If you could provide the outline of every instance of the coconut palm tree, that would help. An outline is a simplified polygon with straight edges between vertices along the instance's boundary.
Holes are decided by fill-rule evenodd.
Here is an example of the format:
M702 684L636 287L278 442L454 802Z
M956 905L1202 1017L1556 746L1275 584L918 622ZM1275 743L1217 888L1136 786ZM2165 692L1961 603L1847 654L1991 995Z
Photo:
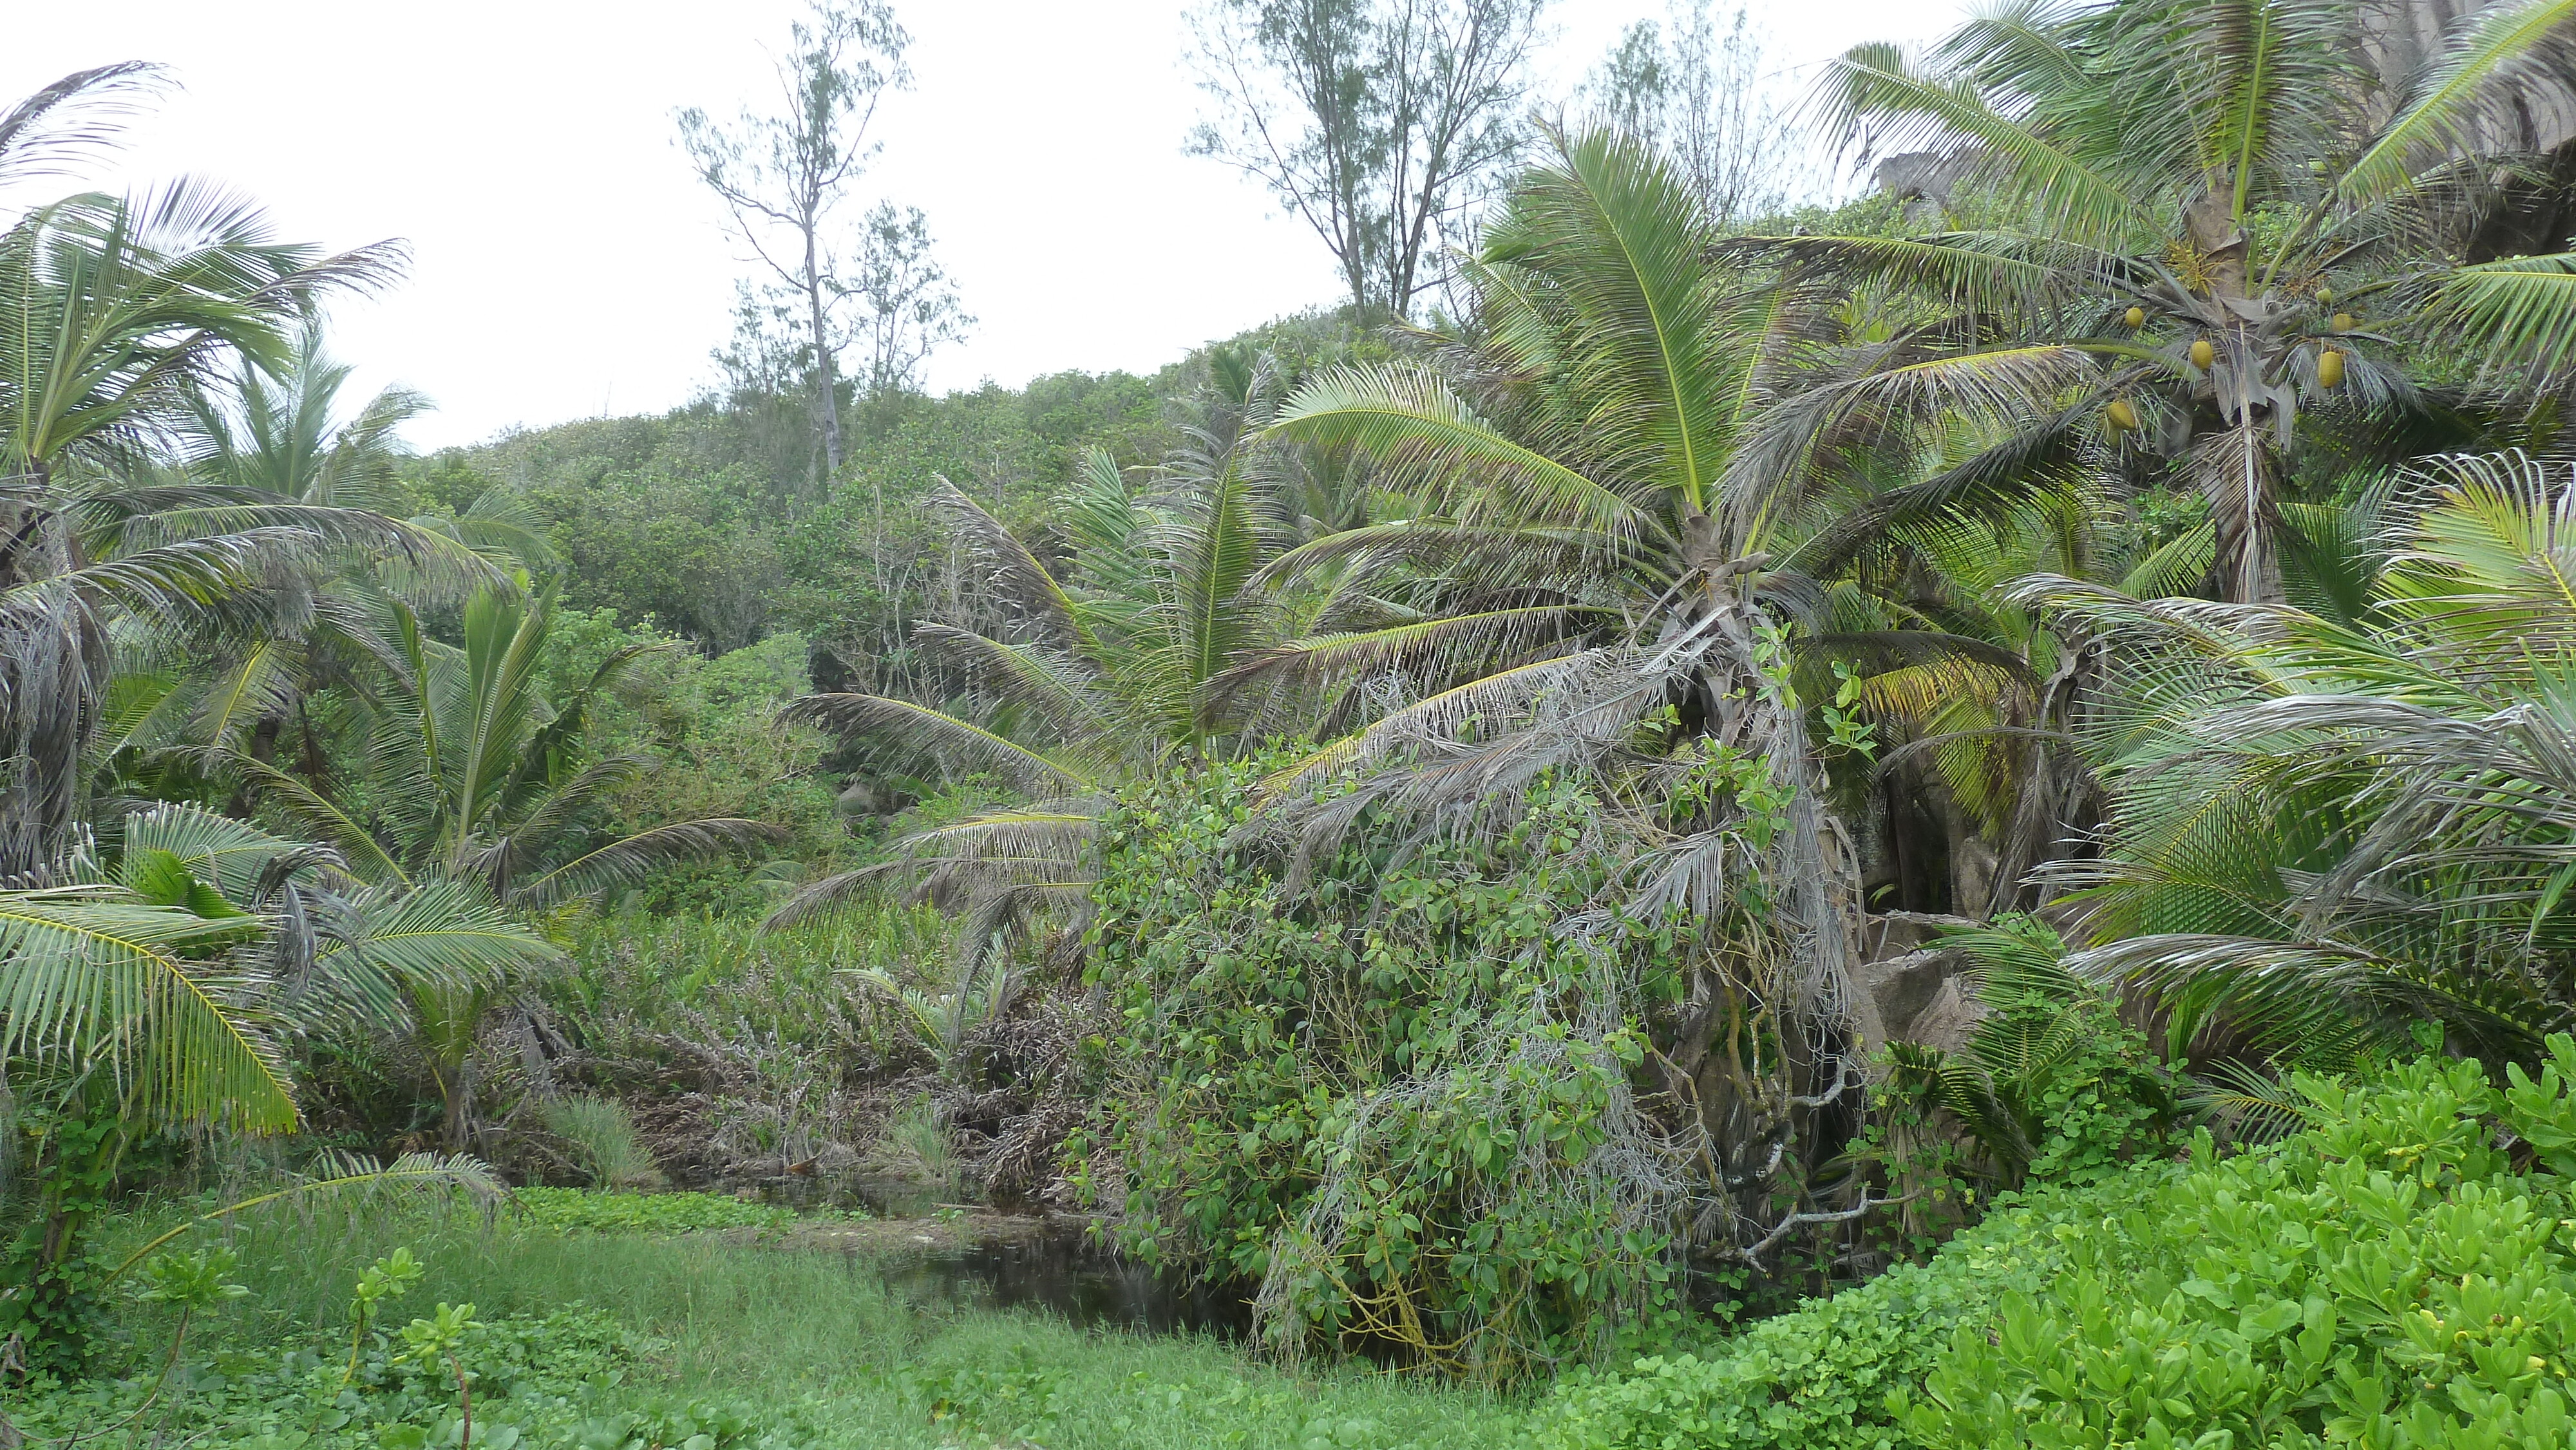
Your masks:
M1348 482L1265 452L1256 427L1276 403L1276 372L1269 360L1222 353L1191 440L1137 492L1106 452L1084 454L1056 510L1069 567L1055 568L963 492L945 484L935 499L965 547L993 623L982 629L927 624L914 632L971 680L972 696L954 712L910 700L850 693L820 694L797 702L787 714L961 774L990 773L1027 799L905 840L894 861L816 881L773 914L773 926L816 914L896 870L934 898L971 902L963 927L961 999L1002 929L1087 904L1092 827L1114 788L1172 755L1226 751L1254 722L1210 706L1209 692L1246 660L1298 632L1378 606L1319 587L1283 596L1247 589L1257 569L1288 543L1332 528L1315 507L1346 521L1355 507Z
M2576 879L2576 610L2564 583L2576 566L2576 472L2514 453L2448 459L2387 489L2370 549L2383 563L2365 620L2349 624L2298 610L2136 600L2110 590L2039 577L2017 591L2113 643L2110 679L2082 729L2112 802L2101 860L2060 870L2089 947L2069 964L2146 989L2171 1009L2176 1044L2244 1042L2276 1060L2407 1045L2414 1022L2440 1022L2457 1045L2506 1057L2531 1057L2542 1037L2576 1022L2576 932L2568 889Z
M651 764L638 756L592 757L583 747L591 711L654 645L634 643L611 653L584 685L559 703L546 698L542 664L559 609L554 592L486 587L465 603L459 645L444 645L425 634L416 611L399 597L379 595L372 650L384 663L371 711L375 718L364 780L319 787L241 751L226 756L258 796L339 850L361 880L407 888L444 880L476 883L504 906L533 909L632 880L655 866L780 837L779 829L750 819L718 818L672 823L601 842L587 818L609 795Z
M395 274L402 250L391 243L335 256L274 240L257 210L200 182L181 182L133 199L83 194L36 208L0 229L0 599L0 877L37 872L61 852L82 806L82 755L94 737L114 665L111 633L121 628L213 637L256 618L275 571L333 554L390 552L453 575L490 570L442 537L363 510L316 505L259 491L168 478L152 453L235 358L274 368L285 360L290 326L324 295L379 284ZM96 140L103 129L82 120L127 99L145 71L117 66L68 77L0 118L0 174L42 172L68 144Z
M2465 14L2393 105L2383 104L2356 39L2362 18L2351 0L2017 0L1967 23L1918 62L1886 44L1859 46L1838 61L1818 99L1823 118L1860 155L1929 151L1951 157L1984 227L1919 236L1805 236L1730 240L1735 253L1785 259L1796 282L1893 291L1916 306L1872 357L1774 413L1727 483L1739 506L1759 511L1778 488L1911 442L1965 414L2007 426L1978 468L1925 484L1920 502L2026 487L2085 440L2135 474L2166 470L2206 501L2211 524L2193 543L2208 589L2234 601L2282 602L2286 556L2307 543L2283 504L2289 457L2300 440L2359 465L2467 443L2477 431L2409 369L2428 350L2469 361L2488 390L2516 391L2576 359L2576 253L2465 260L2481 225L2515 202L2512 144L2520 118L2576 102L2576 3L2510 0Z
M1264 581L1293 581L1321 565L1342 571L1341 589L1427 603L1420 619L1336 638L1301 638L1248 660L1221 683L1230 690L1281 672L1385 696L1349 708L1362 725L1271 780L1264 793L1316 841L1373 814L1412 815L1434 830L1493 830L1545 776L1595 775L1605 801L1663 801L1623 822L1635 855L1619 909L1650 913L1676 904L1723 928L1724 947L1693 955L1686 1008L1660 1029L1653 1064L1675 1104L1691 1104L1737 1217L1717 1246L1755 1255L1802 1218L1800 1151L1831 1151L1819 1112L1846 1104L1864 1036L1850 976L1858 910L1849 836L1828 814L1824 756L1796 677L1797 640L1819 621L1817 581L1779 567L1830 507L1736 508L1723 486L1760 410L1802 380L1818 339L1845 325L1836 300L1709 264L1719 239L1668 165L1629 136L1551 136L1553 154L1519 180L1464 273L1477 303L1469 331L1425 340L1416 360L1323 373L1290 397L1270 431L1287 441L1364 451L1402 517L1304 545L1265 566Z
M427 637L412 606L393 595L372 595L373 624L362 636L378 668L368 707L375 720L362 779L336 782L303 779L245 749L216 752L254 796L335 848L355 877L395 896L460 891L521 913L633 881L657 867L783 837L777 827L736 817L678 821L602 841L591 819L609 796L654 764L640 755L597 756L584 748L591 712L653 646L637 644L615 650L568 699L548 700L542 668L559 607L553 593L486 588L463 606L461 643L451 647ZM464 1148L472 1130L471 1055L478 1028L507 982L498 974L468 982L422 978L402 989L405 1027L430 1070L451 1151Z
M53 1338L77 1331L82 1281L73 1270L81 1236L133 1145L154 1131L195 1125L263 1135L292 1130L300 1120L284 1047L289 1037L393 1026L404 994L431 988L462 990L559 955L552 946L471 889L448 883L420 889L365 886L340 870L332 853L187 806L163 805L123 819L103 856L85 851L56 864L56 886L0 892L0 1057L17 1109L56 1123L26 1170L0 1189L21 1225L0 1247L0 1330L31 1333L41 1363ZM471 1164L425 1165L454 1182L479 1179ZM19 1132L15 1115L0 1130Z

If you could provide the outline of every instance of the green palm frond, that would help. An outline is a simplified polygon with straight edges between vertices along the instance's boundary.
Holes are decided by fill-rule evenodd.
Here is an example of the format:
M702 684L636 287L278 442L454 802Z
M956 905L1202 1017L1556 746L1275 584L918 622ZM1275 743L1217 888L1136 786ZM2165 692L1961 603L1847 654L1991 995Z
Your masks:
M471 883L447 879L412 888L393 886L364 888L328 902L319 922L323 935L315 954L315 972L333 983L335 997L358 1007L383 1027L398 1023L404 996L421 985L450 989L494 985L561 962L562 952Z
M141 1115L162 1122L217 1122L248 1132L287 1132L298 1122L292 1088L276 1049L242 999L241 982L219 953L244 941L243 917L206 918L184 909L143 904L118 888L76 887L0 894L0 1052L104 1064Z
M981 727L906 700L855 693L804 696L781 713L784 722L812 724L839 733L883 738L964 773L990 770L1037 794L1053 795L1090 789L1094 782L1067 767Z
M1854 289L1873 284L1898 287L1941 300L1964 311L2018 319L2042 319L2080 302L2093 289L2137 281L2140 269L2125 257L2047 238L2029 238L2008 234L1957 233L1917 237L1809 235L1729 237L1721 254L1751 260L1776 260L1792 275Z
M1756 355L1720 324L1721 296L1705 262L1716 239L1694 194L1642 141L1617 130L1597 129L1572 137L1552 135L1553 158L1524 174L1487 238L1485 260L1541 278L1552 349L1581 381L1590 409L1587 445L1623 477L1651 480L1685 514L1707 513L1737 425L1743 374ZM1600 528L1604 519L1564 519Z
M233 901L247 903L259 900L272 863L313 849L306 843L273 835L250 823L184 804L160 804L127 817L119 824L118 841L125 852L166 851L198 878L209 882Z
M764 822L731 818L705 818L654 827L594 849L526 881L511 884L508 900L515 906L540 907L586 893L632 882L650 871L673 863L784 840L788 834L781 828Z
M1441 616L1370 631L1307 637L1281 644L1209 680L1202 693L1204 709L1215 715L1261 688L1317 691L1333 684L1394 674L1431 681L1453 680L1465 670L1487 668L1499 661L1516 663L1533 650L1548 649L1618 617L1614 611L1581 605L1545 605Z
M321 1155L318 1173L304 1175L285 1188L243 1199L191 1218L135 1249L106 1276L110 1285L173 1240L268 1203L317 1197L345 1197L359 1199L430 1199L452 1204L461 1201L492 1213L510 1199L510 1189L481 1160L424 1152L405 1153L388 1165L368 1156L332 1151Z
M1975 152L1991 157L1987 173L2031 205L2047 232L2083 246L2125 251L2155 228L2122 183L2040 135L2030 125L1998 109L1967 80L1923 73L1889 45L1864 45L1843 54L1821 79L1815 102L1817 118L1833 141L1849 148L1865 141L1877 151Z
M412 878L367 828L345 814L339 806L305 782L266 762L239 753L223 757L230 767L241 772L248 788L283 812L290 819L340 850L361 875L407 886Z
M1294 392L1270 428L1281 438L1322 446L1362 449L1377 459L1394 485L1421 489L1441 512L1469 526L1546 526L1579 530L1634 543L1670 538L1662 524L1630 499L1553 458L1507 438L1478 416L1436 375L1417 368L1384 365L1326 370Z
M2349 204L2372 204L2414 187L2436 161L2493 147L2492 131L2509 110L2539 111L2576 102L2576 4L2568 0L2506 0L2469 13L2437 59L2412 84L2402 105L2337 180L2337 194Z
M2442 280L2427 309L2432 322L2472 353L2490 359L2490 365L2507 364L2557 374L2576 358L2576 252L2520 257L2459 267Z

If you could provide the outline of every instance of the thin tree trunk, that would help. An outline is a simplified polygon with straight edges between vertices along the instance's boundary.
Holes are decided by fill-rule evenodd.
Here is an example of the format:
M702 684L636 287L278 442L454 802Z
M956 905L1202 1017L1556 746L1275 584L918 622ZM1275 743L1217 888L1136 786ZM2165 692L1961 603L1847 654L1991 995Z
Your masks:
M816 405L823 436L827 470L826 485L840 474L843 460L843 445L837 405L836 379L821 292L815 223L809 218L804 228L805 261L804 278L815 363Z

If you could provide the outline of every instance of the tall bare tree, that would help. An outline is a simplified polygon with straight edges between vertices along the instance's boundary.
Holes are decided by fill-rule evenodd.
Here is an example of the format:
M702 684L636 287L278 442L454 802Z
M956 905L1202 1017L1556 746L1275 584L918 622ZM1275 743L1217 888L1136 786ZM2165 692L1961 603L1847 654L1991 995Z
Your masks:
M1799 151L1788 109L1764 79L1762 42L1742 4L1727 15L1709 0L1675 0L1665 21L1643 20L1633 23L1584 82L1585 98L1604 122L1634 134L1664 152L1718 226L1776 210L1786 201Z
M834 311L845 295L829 236L833 215L879 145L867 138L876 108L887 92L908 87L912 77L903 57L911 41L884 0L817 0L809 16L792 24L790 47L777 63L781 105L768 115L745 108L732 123L719 123L695 106L678 112L681 144L697 174L727 205L736 233L778 282L801 301L818 425L827 470L836 474L844 460L834 362Z
M1190 149L1234 166L1268 185L1334 252L1354 306L1365 315L1401 317L1434 280L1423 264L1482 185L1518 154L1524 138L1518 115L1528 91L1527 61L1547 0L1211 0L1193 16L1201 83L1221 112L1194 129Z

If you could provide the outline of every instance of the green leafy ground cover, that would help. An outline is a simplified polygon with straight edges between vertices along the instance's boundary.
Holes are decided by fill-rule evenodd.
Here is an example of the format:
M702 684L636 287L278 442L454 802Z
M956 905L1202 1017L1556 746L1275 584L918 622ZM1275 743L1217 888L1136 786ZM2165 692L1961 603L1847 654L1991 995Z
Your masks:
M1348 1371L1286 1374L1205 1338L1085 1331L1036 1316L913 1304L892 1296L866 1258L759 1246L712 1235L571 1234L504 1221L493 1231L443 1217L353 1223L282 1216L241 1228L232 1278L252 1291L207 1313L161 1398L131 1424L86 1442L103 1447L191 1444L216 1450L314 1450L454 1445L459 1416L454 1384L403 1358L402 1323L469 1302L479 1323L461 1356L475 1398L474 1445L602 1450L984 1446L1032 1441L1053 1450L1225 1446L1256 1450L1430 1450L1506 1443L1519 1416L1496 1398ZM170 1316L129 1306L122 1372L68 1385L40 1377L0 1396L0 1406L29 1437L93 1436L145 1404L169 1346ZM366 1333L357 1375L343 1386L351 1338L350 1294L362 1271L398 1246L412 1249L424 1271Z
M1549 1450L2005 1446L2227 1450L2355 1445L2377 1450L2470 1450L2576 1445L2569 1370L2576 1343L2576 1105L2576 1041L2560 1035L2538 1080L2510 1068L2508 1087L2490 1086L2476 1063L2433 1061L2401 1067L2372 1087L2299 1078L2306 1130L2280 1143L2222 1159L2203 1136L2184 1163L2148 1163L2092 1184L2022 1196L1918 1266L1766 1322L1702 1353L1641 1358L1620 1374L1568 1376L1539 1416L1537 1440Z
M663 1233L726 1228L783 1228L797 1218L795 1211L775 1205L698 1192L647 1193L530 1186L512 1194L511 1219L525 1228L571 1233Z
M335 1225L280 1219L242 1226L239 1263L209 1259L246 1294L198 1293L204 1311L184 1354L170 1356L171 1314L129 1304L124 1372L71 1383L35 1376L5 1406L21 1432L42 1438L235 1447L422 1447L457 1443L463 1374L477 1402L473 1444L613 1449L1037 1444L1058 1449L1219 1445L1311 1450L1523 1444L1542 1450L1870 1450L1968 1445L2423 1450L2576 1445L2576 1193L2576 1040L2557 1037L2544 1072L2491 1085L2475 1063L2425 1061L2366 1086L2300 1078L2305 1130L2277 1144L2221 1157L2204 1135L2185 1157L2016 1196L1928 1260L1722 1338L1604 1372L1574 1371L1534 1402L1350 1371L1291 1374L1209 1340L1087 1332L1037 1317L924 1306L894 1298L865 1258L776 1249L708 1235L616 1231L667 1227L705 1209L682 1207L647 1225L617 1198L557 1215L581 1233L527 1218L487 1231L446 1216ZM352 1287L398 1246L423 1265L366 1323L352 1320ZM453 1366L423 1349L465 1318ZM152 1279L173 1294L195 1281L184 1262Z

